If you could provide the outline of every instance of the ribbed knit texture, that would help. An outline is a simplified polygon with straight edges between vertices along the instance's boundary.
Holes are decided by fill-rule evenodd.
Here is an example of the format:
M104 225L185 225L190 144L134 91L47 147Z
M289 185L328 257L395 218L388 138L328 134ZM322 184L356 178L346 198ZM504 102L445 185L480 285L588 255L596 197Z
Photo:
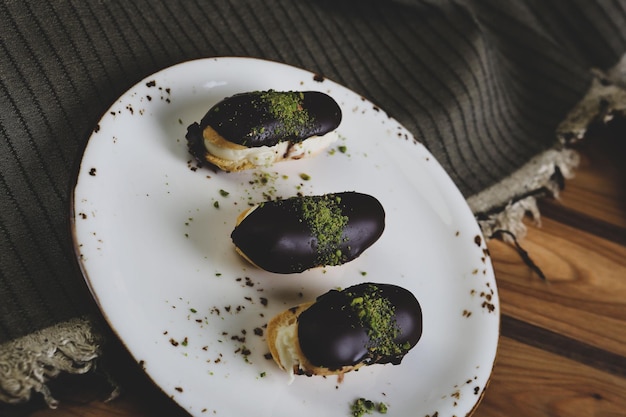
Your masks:
M470 196L501 180L555 142L554 129L589 86L591 67L608 68L626 51L626 7L624 2L579 0L561 1L525 0L428 1L268 0L178 0L25 1L9 0L0 2L0 343L87 312L94 306L74 260L68 218L73 175L88 136L104 111L129 87L155 71L190 59L218 56L248 56L283 62L318 73L347 86L383 108L422 141L444 167L465 196Z

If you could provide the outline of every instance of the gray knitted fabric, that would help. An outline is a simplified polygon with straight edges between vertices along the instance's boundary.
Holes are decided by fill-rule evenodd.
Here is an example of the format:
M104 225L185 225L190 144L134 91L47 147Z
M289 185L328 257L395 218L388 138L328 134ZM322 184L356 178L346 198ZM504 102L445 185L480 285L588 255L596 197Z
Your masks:
M51 405L54 401L45 388L46 380L62 371L86 372L101 353L97 329L99 315L76 264L69 231L69 198L77 164L89 133L109 106L130 87L153 72L190 59L221 56L247 56L282 62L322 74L371 100L410 130L436 157L471 204L487 235L499 228L516 229L520 213L535 210L526 198L537 190L556 190L554 173L567 174L576 164L576 155L565 148L569 139L582 137L588 123L625 107L620 87L610 82L620 78L615 66L626 50L626 5L619 1L461 0L350 1L346 0L239 0L37 1L5 0L0 2L0 303L0 401L23 402L35 391L43 393Z

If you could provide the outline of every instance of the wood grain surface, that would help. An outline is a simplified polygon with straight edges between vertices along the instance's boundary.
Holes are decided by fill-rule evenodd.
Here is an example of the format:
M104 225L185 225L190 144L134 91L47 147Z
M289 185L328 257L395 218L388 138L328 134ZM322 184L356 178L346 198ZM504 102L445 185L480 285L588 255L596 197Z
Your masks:
M622 161L626 153L626 131L619 134L591 138L578 146L583 160L575 178L568 181L559 199L541 202L542 216L540 224L528 219L528 234L520 243L546 276L545 282L524 263L513 246L498 240L489 241L489 246L501 297L502 327L497 359L490 384L473 417L530 416L545 417L626 416L626 169ZM100 417L187 416L182 410L154 386L117 342L107 347L110 376L97 372L84 376L63 376L51 383L53 393L61 402L56 410L47 409L38 398L25 405L0 407L0 415L8 417L47 417L70 416ZM114 389L108 379L119 381L125 388L116 399L106 401L106 395Z

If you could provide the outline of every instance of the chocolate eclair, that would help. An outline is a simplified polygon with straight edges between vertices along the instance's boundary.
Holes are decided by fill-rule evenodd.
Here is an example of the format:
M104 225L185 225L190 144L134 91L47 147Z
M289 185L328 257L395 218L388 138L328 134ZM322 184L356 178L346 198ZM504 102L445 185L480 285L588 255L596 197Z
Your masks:
M231 237L237 251L251 263L264 270L282 274L298 273L315 267L340 265L355 259L380 238L385 226L385 212L380 202L371 195L354 192L342 192L313 196L299 196L257 204L240 214Z
M327 94L315 91L279 91L270 90L241 93L228 97L211 107L199 123L195 122L188 127L186 136L189 152L202 164L207 162L226 171L237 171L262 166L268 166L278 161L305 158L319 153L337 139L336 129L340 124L342 117L341 109L335 100Z
M399 365L404 357L418 342L422 335L422 308L416 297L406 289L395 285L368 282L349 287L341 291L332 290L320 296L313 302L304 303L284 311L271 319L267 327L267 340L272 357L280 367L291 374L302 375L342 375L365 365L382 364Z

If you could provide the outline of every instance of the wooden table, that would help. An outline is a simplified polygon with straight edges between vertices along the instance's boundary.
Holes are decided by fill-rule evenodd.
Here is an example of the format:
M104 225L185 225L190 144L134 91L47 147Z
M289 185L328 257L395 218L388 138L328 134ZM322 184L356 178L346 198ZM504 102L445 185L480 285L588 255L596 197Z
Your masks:
M617 135L587 140L578 146L582 156L582 162L575 178L569 181L559 200L544 201L541 205L543 215L539 226L528 220L528 234L521 244L548 279L544 282L523 262L513 246L497 240L490 241L489 246L501 297L502 322L499 349L491 383L473 417L509 416L540 417L626 416L626 164L626 128ZM127 387L116 400L105 402L106 393L110 390L106 377L97 372L84 377L62 376L51 384L54 395L62 402L56 410L47 409L38 401L18 406L0 406L0 416L55 417L59 416L128 417L157 416L182 417L187 415L154 386L119 345L109 346L112 377Z

